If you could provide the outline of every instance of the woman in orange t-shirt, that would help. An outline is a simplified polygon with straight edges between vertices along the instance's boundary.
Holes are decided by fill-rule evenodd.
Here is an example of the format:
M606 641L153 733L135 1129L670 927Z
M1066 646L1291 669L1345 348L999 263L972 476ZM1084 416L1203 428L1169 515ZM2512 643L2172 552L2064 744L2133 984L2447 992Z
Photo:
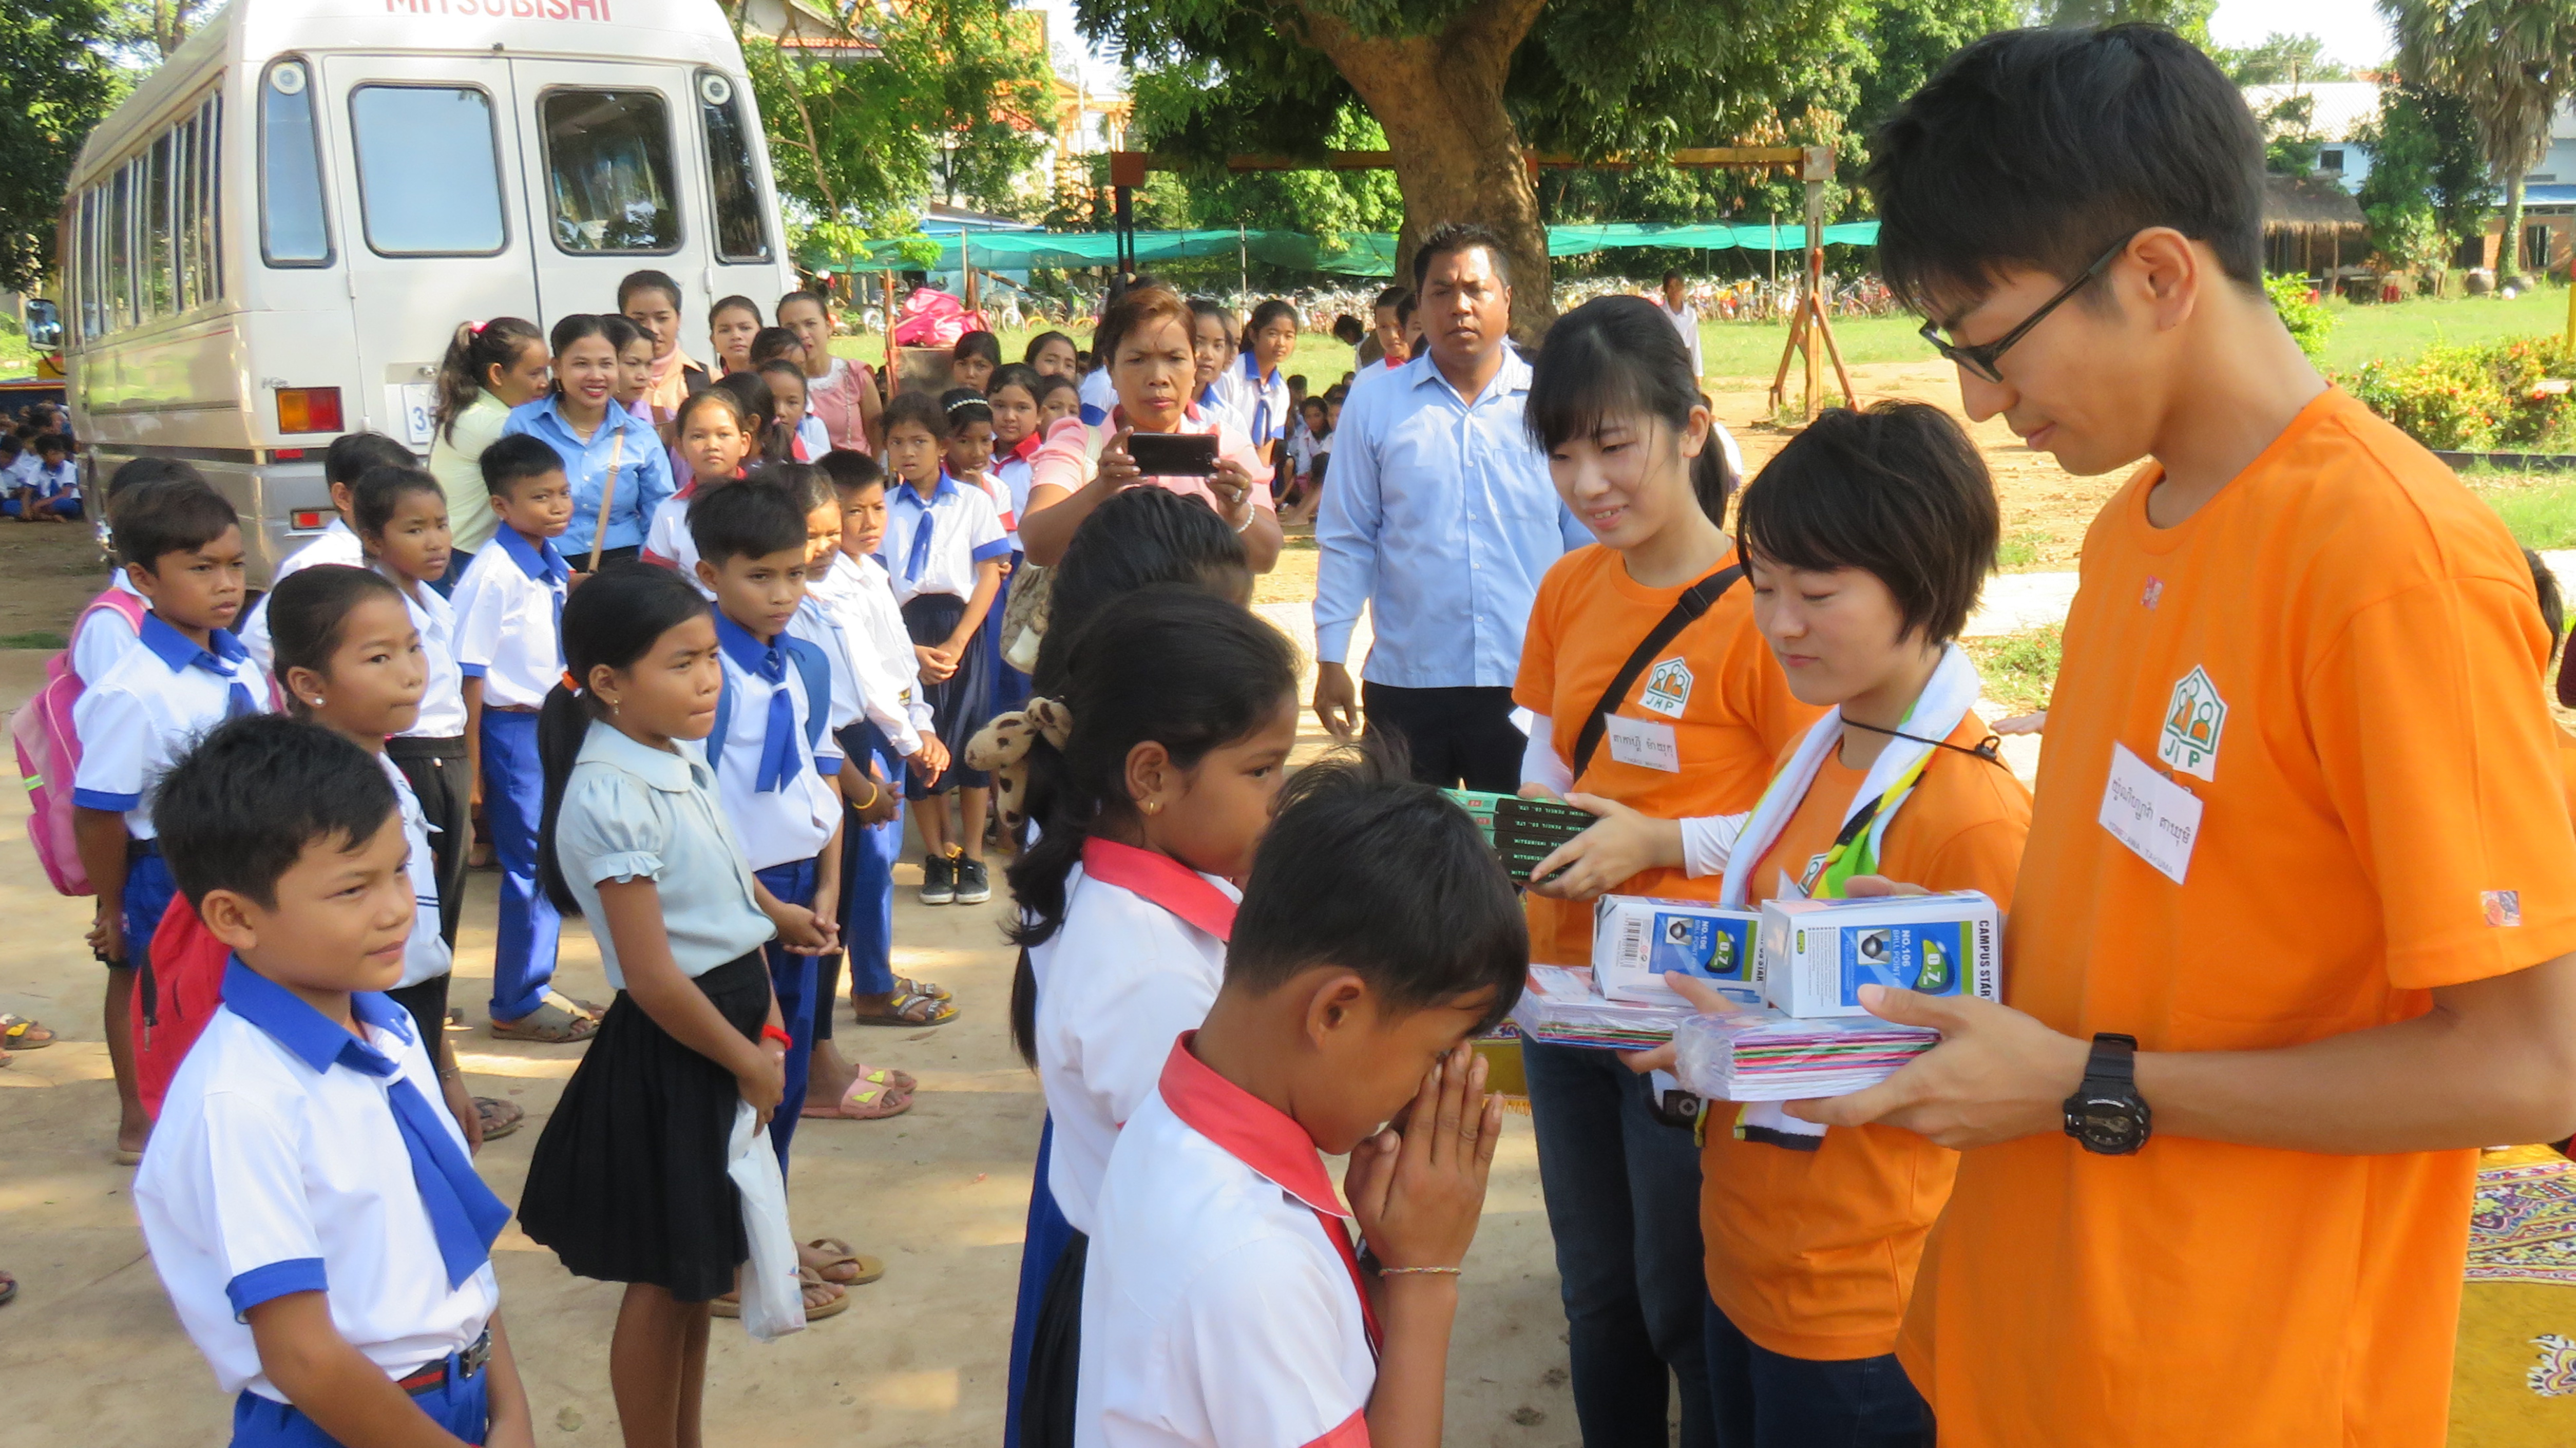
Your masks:
M1884 873L1937 890L1979 889L2008 909L2030 818L2030 794L1993 755L1990 732L1973 711L1980 680L1954 642L1995 559L1999 514L1990 478L1973 446L1946 415L1924 404L1887 403L1867 412L1829 411L1783 449L1744 496L1737 523L1758 625L1800 700L1829 710L1789 751L1751 816L1685 822L1706 855L1724 856L1723 904L1747 909L1784 893L1838 899L1854 877ZM1827 1442L1930 1448L1933 1418L1893 1354L1925 1237L1949 1196L1958 1156L1907 1130L1873 1126L1828 1131L1787 1116L1776 1103L1715 1107L1705 1123L1700 1210L1710 1299L1704 1331L1720 1438L1727 1448L1788 1448ZM1670 1065L1667 1049L1630 1057L1638 1070Z
M1687 879L1673 817L1749 809L1779 752L1814 714L1796 702L1753 627L1748 589L1738 580L1666 644L1610 711L1598 746L1577 761L1584 726L1624 662L1689 589L1730 569L1735 554L1719 522L1733 481L1676 332L1651 305L1631 296L1586 303L1553 325L1534 365L1525 416L1565 504L1601 541L1563 556L1543 578L1526 634L1513 697L1533 714L1522 793L1561 793L1597 811L1629 806L1666 817L1670 837L1604 843L1597 828L1567 847L1569 869L1528 897L1534 960L1577 965L1591 960L1591 898L1605 892L1713 896L1716 881ZM1609 1051L1524 1041L1523 1053L1566 1315L1577 1420L1588 1444L1665 1441L1669 1374L1681 1383L1681 1448L1716 1444L1704 1369L1697 1163L1689 1134L1655 1118L1644 1082Z

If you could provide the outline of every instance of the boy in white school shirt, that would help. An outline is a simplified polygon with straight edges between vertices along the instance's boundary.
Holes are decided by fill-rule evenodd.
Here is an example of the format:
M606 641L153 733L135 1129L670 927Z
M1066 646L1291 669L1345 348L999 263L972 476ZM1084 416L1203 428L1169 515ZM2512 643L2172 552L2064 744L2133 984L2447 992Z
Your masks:
M853 450L833 450L818 464L831 479L842 513L837 551L808 589L840 623L849 642L862 705L862 722L841 735L845 755L856 766L844 774L844 793L852 811L844 826L841 927L855 1017L863 1024L921 1027L945 1024L959 1015L946 989L898 977L892 971L893 867L903 846L906 767L933 778L947 766L948 751L936 731L931 707L917 685L917 657L885 568L875 555L884 542L887 514L885 473L874 459ZM858 1073L839 1067L827 1039L808 1093L818 1113L854 1114L849 1092ZM870 1115L896 1115L901 1102L872 1098L857 1105ZM889 1075L901 1092L908 1099L907 1079ZM828 1008L831 989L820 1000Z
M381 466L415 468L419 458L391 438L368 431L337 437L325 452L324 471L335 516L324 530L274 566L268 587L273 589L278 582L307 567L322 564L367 567L363 544L353 526L352 497L358 480L368 469ZM243 643L264 672L273 672L274 664L266 615L265 594L247 612L240 633Z
M544 781L537 749L537 711L564 671L559 622L572 577L569 565L550 541L566 532L572 513L571 489L558 454L540 438L521 434L501 438L484 451L479 463L499 525L489 546L476 554L453 592L454 642L471 733L477 737L484 824L502 868L490 1015L493 1036L555 1043L579 1041L593 1034L597 1024L585 1007L551 990L561 918L538 885L536 851Z
M1440 1442L1445 1364L1461 1261L1474 1235L1500 1124L1499 1100L1484 1096L1485 1064L1464 1045L1516 1002L1526 970L1527 932L1502 869L1462 810L1380 758L1314 764L1290 782L1254 865L1228 946L1225 982L1202 1027L1175 1042L1154 1092L1119 1134L1096 1206L1083 1303L1076 1442L1084 1448L1203 1445L1219 1448L1432 1448ZM1317 1153L1350 1153L1345 1213ZM1355 1217L1366 1246L1352 1242L1345 1218ZM1401 1131L1380 1128L1411 1105Z
M169 770L154 809L174 873L211 933L231 949L223 999L173 1079L134 1193L150 1255L184 1327L234 1401L232 1448L533 1443L528 1407L500 1320L489 1249L510 1213L476 1175L410 1015L380 992L400 978L417 908L405 865L410 852L391 780L355 743L321 726L267 716L222 727Z
M150 940L175 890L161 852L148 800L160 777L196 738L226 719L262 710L271 698L267 679L229 630L244 597L245 552L236 514L228 502L202 485L156 488L120 512L117 549L129 581L150 603L133 647L86 687L73 709L73 726L83 751L74 779L75 828L82 862L98 901L87 943L108 970L102 1020L121 1103L116 1158L128 1166L138 1160L150 1127L136 1084L132 1006L139 978L148 985ZM142 1000L147 1025L155 1013L155 997L147 987Z
M842 800L836 782L844 757L829 728L831 661L823 648L789 630L803 600L808 567L806 509L785 487L763 476L715 490L697 499L689 517L699 582L714 593L724 685L706 748L720 806L741 842L756 883L755 900L780 925L779 938L763 948L782 1020L792 1039L785 1057L784 1101L803 1102L814 1036L816 959L837 945ZM781 1111L769 1123L771 1143L785 1172L799 1112Z

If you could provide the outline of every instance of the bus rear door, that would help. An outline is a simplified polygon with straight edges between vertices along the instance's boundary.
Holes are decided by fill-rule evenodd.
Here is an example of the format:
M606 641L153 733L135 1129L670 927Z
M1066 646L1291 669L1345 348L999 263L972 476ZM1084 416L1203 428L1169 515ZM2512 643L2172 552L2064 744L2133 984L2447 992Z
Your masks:
M685 68L672 64L514 59L510 63L527 122L529 208L544 238L534 248L539 299L548 316L617 310L617 284L639 268L669 272L684 290L680 344L694 354L704 350L703 256L702 218L686 216L682 198L696 193L687 152L677 144L680 119L689 113Z

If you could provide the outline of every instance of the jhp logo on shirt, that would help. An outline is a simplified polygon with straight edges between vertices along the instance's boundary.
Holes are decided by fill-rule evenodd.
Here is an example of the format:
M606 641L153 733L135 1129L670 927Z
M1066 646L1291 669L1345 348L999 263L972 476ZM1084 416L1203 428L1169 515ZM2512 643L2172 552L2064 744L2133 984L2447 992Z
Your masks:
M1669 718L1679 719L1684 712L1694 681L1692 672L1680 656L1658 661L1652 668L1638 702L1641 707Z
M2159 737L2158 756L2168 767L2214 782L2215 761L2229 709L2204 670L2197 666L2175 686L2168 703Z

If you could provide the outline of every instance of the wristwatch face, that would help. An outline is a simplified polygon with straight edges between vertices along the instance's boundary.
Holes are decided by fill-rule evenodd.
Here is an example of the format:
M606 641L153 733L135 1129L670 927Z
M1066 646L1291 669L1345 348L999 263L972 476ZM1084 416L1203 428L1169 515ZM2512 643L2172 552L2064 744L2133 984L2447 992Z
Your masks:
M2087 1096L2078 1101L2070 1123L2085 1146L2099 1153L2121 1154L2136 1150L2143 1142L2144 1132L2138 1103L2130 1099L2107 1096Z

